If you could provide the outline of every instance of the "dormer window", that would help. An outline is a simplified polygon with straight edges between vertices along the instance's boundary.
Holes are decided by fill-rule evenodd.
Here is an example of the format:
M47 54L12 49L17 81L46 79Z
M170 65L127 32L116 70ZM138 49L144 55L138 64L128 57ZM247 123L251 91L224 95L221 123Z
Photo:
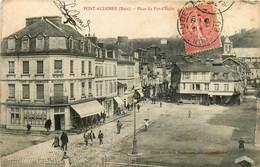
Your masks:
M14 51L15 49L15 38L14 37L10 37L8 40L8 50L10 51Z
M72 38L70 38L69 41L69 47L71 50L74 49L74 43L72 42L74 42Z
M36 39L36 50L44 50L44 37L42 36L38 36Z
M226 79L227 81L228 77L228 73L224 73L223 75L224 79Z
M80 51L83 52L84 52L84 41L82 41L84 40L80 41Z
M89 40L88 43L88 52L91 52L91 44Z
M21 50L24 51L29 51L29 37L28 36L24 36L21 41Z

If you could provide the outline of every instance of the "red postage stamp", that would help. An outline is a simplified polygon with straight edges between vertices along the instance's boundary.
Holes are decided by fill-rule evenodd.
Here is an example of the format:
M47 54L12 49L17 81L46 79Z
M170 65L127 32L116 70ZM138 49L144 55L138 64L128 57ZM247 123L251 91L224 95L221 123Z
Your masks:
M220 34L222 30L221 26L222 20L218 20L215 14L211 14L209 13L214 13L214 8L212 4L202 4L204 5L189 7L190 8L185 8L178 11L179 16L178 25L178 30L181 35L183 38L185 43L186 53L189 54L195 53L201 51L221 47Z

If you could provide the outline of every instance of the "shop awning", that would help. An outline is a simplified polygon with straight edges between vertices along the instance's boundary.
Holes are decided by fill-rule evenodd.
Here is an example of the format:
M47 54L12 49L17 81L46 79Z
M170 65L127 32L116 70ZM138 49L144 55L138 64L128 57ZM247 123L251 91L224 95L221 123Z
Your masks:
M209 94L207 95L214 96L232 96L233 94L233 92L209 92Z
M124 102L118 97L114 97L115 102L116 101L119 106L124 105Z
M80 118L82 118L97 114L98 114L102 111L104 111L104 107L97 101L96 100L88 102L72 105L71 106L80 116Z
M137 91L142 98L144 95L142 91L143 90L137 90Z

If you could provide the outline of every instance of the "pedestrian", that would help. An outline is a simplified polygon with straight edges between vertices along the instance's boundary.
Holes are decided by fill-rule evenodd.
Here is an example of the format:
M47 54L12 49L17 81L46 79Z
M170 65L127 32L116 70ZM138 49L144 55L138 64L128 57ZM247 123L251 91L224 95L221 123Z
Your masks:
M131 105L127 104L127 110L129 111L130 106Z
M191 111L189 109L188 114L189 119L191 116Z
M240 105L240 98L238 98L238 105Z
M63 131L62 135L61 136L62 148L63 152L64 150L67 151L67 148L68 138L67 134Z
M71 163L71 159L68 157L66 152L64 152L64 154L61 160L62 161L64 162L65 166L66 167L70 167Z
M241 136L241 139L239 141L239 150L242 149L244 150L242 151L245 151L244 144L245 142L242 138Z
M86 130L83 136L86 146L88 146L89 135L87 131L88 130Z
M27 124L27 134L30 134L31 132L31 125L29 124Z
M54 141L52 145L54 147L59 147L60 146L59 143L59 135L58 132L55 136Z
M162 107L162 101L160 101L160 107Z
M93 140L95 139L95 135L91 129L91 132L89 133L89 137L91 141L91 145L93 145Z
M104 111L103 116L103 123L105 123L106 117L106 113Z
M118 120L116 127L117 127L117 134L120 134L120 130L122 126L122 123Z
M137 104L138 113L140 110L140 106L141 105Z
M104 136L102 132L101 131L100 129L98 136L99 140L99 143L100 145L103 144L103 136Z
M102 123L100 121L101 119L101 118L99 114L97 114L97 123L98 125Z

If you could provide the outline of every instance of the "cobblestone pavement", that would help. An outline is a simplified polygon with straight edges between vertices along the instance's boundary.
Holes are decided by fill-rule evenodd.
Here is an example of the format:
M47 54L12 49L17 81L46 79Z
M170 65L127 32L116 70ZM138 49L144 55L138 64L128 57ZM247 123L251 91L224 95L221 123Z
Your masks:
M121 151L121 145L123 145L127 137L130 137L133 133L133 114L122 118L119 120L122 122L123 126L120 134L116 134L116 120L95 128L93 130L97 137L99 129L104 133L104 144L100 146L97 138L94 142L92 146L85 146L83 134L69 136L68 150L67 153L70 158L72 162L71 166L100 167L102 157L106 156L110 157ZM53 140L49 140L49 141L33 146L1 158L1 162L3 167L8 166L27 166L25 167L35 166L39 167L44 166L56 167L57 166L64 166L61 160L63 152L60 148L56 148L52 147ZM155 104L151 104L151 102L141 103L141 109L139 113L137 111L137 129L141 129L144 125L143 120L147 118L151 121L154 121L160 118L160 116L170 109L170 103L164 103L162 108L159 107L159 103Z

